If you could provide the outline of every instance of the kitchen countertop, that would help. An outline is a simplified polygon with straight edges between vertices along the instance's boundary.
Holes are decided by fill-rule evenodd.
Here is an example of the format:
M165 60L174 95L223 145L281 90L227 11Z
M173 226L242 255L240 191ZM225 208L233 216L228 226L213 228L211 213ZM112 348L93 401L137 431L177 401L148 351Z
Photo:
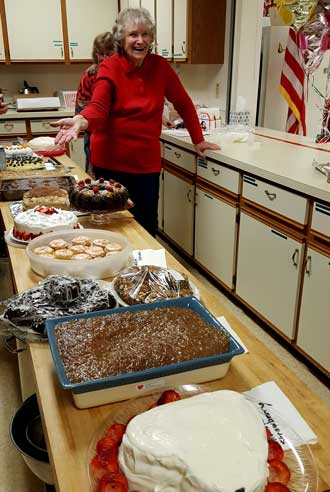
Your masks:
M39 405L44 426L51 465L53 469L57 492L90 492L87 474L87 455L90 443L95 433L109 416L118 408L118 404L111 404L83 410L75 408L70 393L62 389L58 382L48 344L33 343L29 345L29 352L22 352L30 357L32 374L25 372L25 377L35 381ZM318 467L320 478L318 491L330 488L330 426L330 409L289 369L260 341L217 300L205 287L203 283L197 279L166 251L167 267L185 272L200 290L202 303L216 316L223 315L249 349L249 353L234 358L227 374L224 378L207 384L212 389L230 389L238 391L246 391L261 383L273 380L288 397L317 435L319 442L311 447ZM163 247L141 227L128 212L124 212L106 228L124 234L130 242L133 249L142 249L149 248L158 249ZM21 292L35 285L42 278L32 272L24 250L8 246L9 256L17 292ZM12 226L12 218L7 203L1 203L0 208L6 230ZM58 159L67 166L74 166L73 162L65 155ZM81 221L85 227L91 227L87 217L81 217ZM81 179L85 174L78 168L74 172Z
M9 109L5 114L0 115L0 120L25 119L56 118L60 118L69 117L74 115L74 109L61 108L57 110L35 111L21 111L19 112L13 109Z
M257 127L253 143L225 143L220 151L207 150L205 156L228 165L238 170L252 174L257 177L268 180L309 196L329 202L330 198L330 183L327 183L326 177L312 166L313 158L319 163L326 163L330 161L330 144L317 144L310 138ZM162 132L161 139L166 142L176 145L188 150L195 151L190 137L179 137L171 135L170 132ZM214 143L220 144L222 140L220 134L213 131L210 135L205 135L205 140Z

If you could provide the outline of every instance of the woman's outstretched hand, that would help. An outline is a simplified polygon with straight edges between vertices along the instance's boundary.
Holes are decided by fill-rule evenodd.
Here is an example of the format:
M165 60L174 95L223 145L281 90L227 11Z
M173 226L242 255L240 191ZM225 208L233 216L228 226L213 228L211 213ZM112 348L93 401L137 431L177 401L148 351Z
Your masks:
M65 118L51 123L51 126L60 127L60 129L55 138L55 144L63 145L73 140L77 140L79 133L86 130L88 126L88 122L82 115L77 115L72 118Z
M206 141L203 141L195 145L195 149L198 155L202 157L204 156L204 151L207 150L221 150L221 148L219 145L211 143Z

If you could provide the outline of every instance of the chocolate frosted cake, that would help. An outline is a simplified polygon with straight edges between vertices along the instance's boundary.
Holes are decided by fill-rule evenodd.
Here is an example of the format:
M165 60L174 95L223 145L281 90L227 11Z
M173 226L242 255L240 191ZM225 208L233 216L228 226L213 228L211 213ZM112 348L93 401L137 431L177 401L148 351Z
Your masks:
M102 178L93 181L90 177L83 180L79 181L75 187L70 191L70 201L72 206L78 210L99 212L100 211L111 212L123 210L127 209L127 202L129 197L127 189L119 183L113 180L107 181Z
M57 326L56 331L57 344L68 379L73 383L86 381L133 372L224 353L229 352L229 338L223 331L210 325L194 311L188 308L178 307L165 307L151 310L124 312L102 317L93 317L65 322Z

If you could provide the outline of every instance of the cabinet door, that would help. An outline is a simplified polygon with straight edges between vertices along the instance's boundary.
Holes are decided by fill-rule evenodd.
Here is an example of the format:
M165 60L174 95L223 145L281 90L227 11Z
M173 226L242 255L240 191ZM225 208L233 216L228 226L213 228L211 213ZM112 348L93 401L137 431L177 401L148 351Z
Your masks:
M158 229L162 231L163 231L163 225L164 205L164 170L162 170L160 174L160 183L159 192L158 211Z
M236 208L222 201L209 193L197 188L196 195L195 222L195 251L194 256L198 262L204 266L230 288L232 287L234 260L234 254L236 223Z
M330 257L308 249L302 297L299 326L298 331L297 345L302 348L305 352L323 367L330 372L330 310L329 297L330 275Z
M294 318L295 316L300 266L302 254L302 245L274 228L269 227L245 214L241 213L238 254L236 293L254 309L273 324L279 330L289 338L293 339Z
M164 175L164 233L166 234L189 255L193 255L193 230L194 208L194 185L165 170Z
M1 12L0 15L0 61L4 61L5 59L4 43L3 40L3 34L1 22Z
M73 141L71 141L69 145L70 153L70 158L77 164L81 167L81 169L85 171L86 156L84 150L84 138L80 136L77 140Z
M173 59L176 60L181 59L185 60L187 57L187 0L174 0L173 25Z
M94 38L102 32L111 31L118 13L118 0L95 0L92 2L89 0L66 0L67 19L69 44L69 55L71 60L84 59L91 59L92 46Z
M173 9L172 4L172 0L156 0L156 31L157 35L156 46L156 52L160 55L166 58L172 58L172 15Z
M20 0L5 0L5 5L10 53L10 57L12 61L27 60L64 60L61 8L61 0L31 0L24 2Z
M153 19L155 19L155 0L141 0L140 5L142 7L148 10L150 13Z

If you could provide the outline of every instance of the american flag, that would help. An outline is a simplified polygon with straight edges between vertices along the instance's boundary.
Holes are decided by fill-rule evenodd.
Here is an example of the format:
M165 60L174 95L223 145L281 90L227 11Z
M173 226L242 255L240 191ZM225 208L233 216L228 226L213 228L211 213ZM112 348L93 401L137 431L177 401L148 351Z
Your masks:
M306 135L306 112L305 105L307 81L305 75L305 73L300 62L297 43L297 36L295 30L291 28L289 30L288 40L283 65L280 83L280 90L289 107L286 125L286 131L290 133Z

